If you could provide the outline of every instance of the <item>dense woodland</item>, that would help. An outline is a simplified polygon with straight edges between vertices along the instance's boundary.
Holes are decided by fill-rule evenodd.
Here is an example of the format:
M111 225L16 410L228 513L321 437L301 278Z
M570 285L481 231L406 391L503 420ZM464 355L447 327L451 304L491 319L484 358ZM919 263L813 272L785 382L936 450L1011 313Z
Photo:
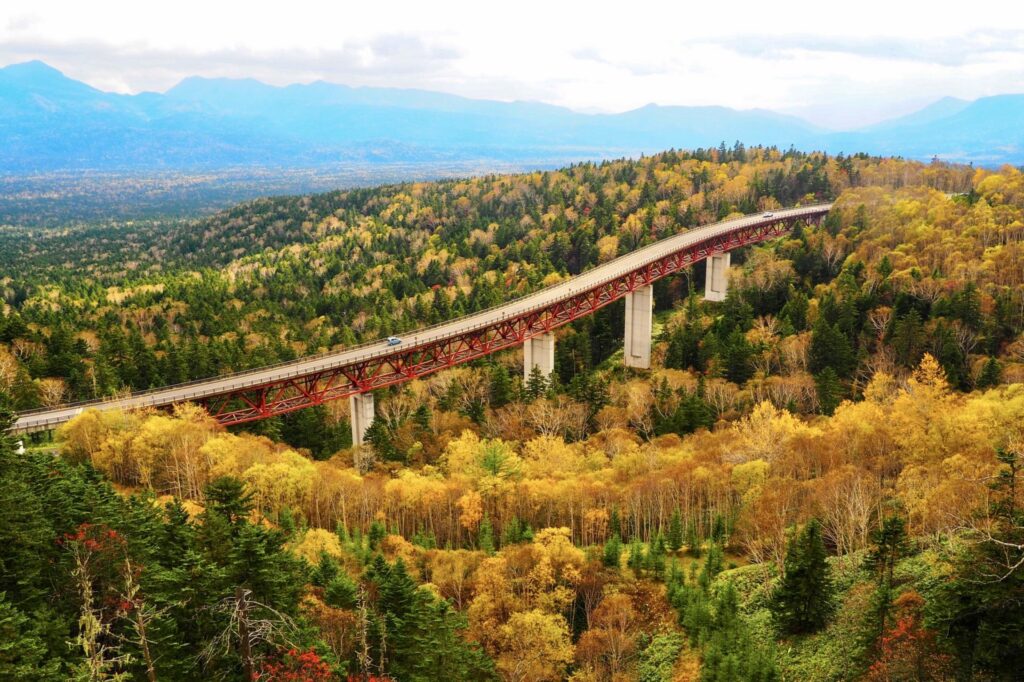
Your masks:
M166 413L86 412L56 434L61 457L0 443L0 679L240 679L547 680L1014 680L1024 665L1024 326L1024 175L1011 167L995 171L856 156L836 158L738 146L527 174L259 201L171 231L142 226L128 237L104 228L68 231L34 245L17 278L6 277L0 335L0 394L6 407L18 409L188 379L346 345L479 309L558 280L684 228L745 212L835 197L838 205L823 225L734 254L729 299L719 304L700 300L701 267L656 285L657 338L650 372L621 366L622 304L559 331L555 375L521 380L521 354L509 352L380 393L369 446L351 449L344 401L226 432L192 405Z
M194 224L57 230L27 242L15 229L0 234L0 292L5 303L0 323L0 377L20 409L186 381L341 347L493 306L683 229L734 214L840 195L851 186L916 186L919 193L891 199L866 194L864 210L855 196L822 234L807 235L778 255L790 266L767 263L754 274L772 277L770 294L744 296L742 314L753 318L780 313L792 283L796 297L814 297L814 287L837 276L858 231L870 230L869 218L891 221L906 201L926 212L924 186L944 191L967 191L973 176L969 168L854 157L840 158L737 147L689 154L673 152L640 160L581 165L560 171L257 201ZM949 206L940 228L960 240L964 222L985 211L990 226L970 244L975 252L1013 234L1012 204L990 206L991 196L977 209L967 201ZM933 288L921 294L929 307L957 275L944 271L957 263L916 263L916 258L938 259L939 253L889 255L896 277L921 277ZM663 284L658 301L664 308L685 297L688 282L700 279L700 269L693 277ZM876 245L863 272L853 277L876 282ZM608 351L622 332L616 323L607 330ZM1012 260L1013 239L999 257ZM852 341L860 331L845 323Z

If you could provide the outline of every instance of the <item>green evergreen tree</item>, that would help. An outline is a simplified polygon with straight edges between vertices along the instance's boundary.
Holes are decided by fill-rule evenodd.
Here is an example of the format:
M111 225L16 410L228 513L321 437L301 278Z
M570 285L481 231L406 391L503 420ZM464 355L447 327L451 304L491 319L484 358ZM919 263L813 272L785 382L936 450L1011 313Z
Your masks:
M538 365L534 365L531 369L525 387L525 391L527 399L532 402L545 395L549 388L550 383L547 377L545 377Z
M245 523L240 530L229 554L228 577L231 584L251 590L253 600L282 612L292 614L296 612L300 596L303 590L303 572L300 560L284 548L285 537L281 532L253 524Z
M825 625L833 610L832 584L819 524L813 519L789 543L785 560L782 580L772 596L771 609L779 629L789 634L802 634L817 631Z
M706 557L698 578L698 584L704 592L710 591L710 586L714 579L724 568L724 552L721 546L716 543L712 543L709 547Z
M788 321L794 332L798 333L807 329L807 317L809 306L809 301L807 295L790 287L786 303L783 307L780 313L781 318Z
M771 656L756 645L748 631L739 618L737 593L732 582L728 582L715 598L714 615L705 644L702 659L701 682L729 682L740 680L754 682L773 682L779 679L779 674Z
M656 533L647 545L647 549L643 561L643 568L654 575L659 577L663 574L666 563L667 551L664 538L660 533Z
M388 534L385 526L380 520L374 520L371 524L367 535L369 547L372 551L378 548L379 544Z
M840 403L842 399L843 388L835 371L832 367L825 367L815 378L815 384L819 406L819 411L823 414L828 415L832 415Z
M622 544L617 534L612 534L603 546L602 562L606 567L615 568L619 568L622 549Z
M702 553L701 548L701 540L697 531L697 526L694 521L690 521L687 526L686 544L690 555L696 558L700 558Z
M234 477L222 476L211 481L204 490L208 511L218 514L231 524L237 526L246 520L253 507L253 493L247 490L244 482Z
M479 549L489 555L493 555L495 551L495 543L493 527L486 513L479 526L478 533L478 545Z
M925 345L924 330L921 316L916 309L912 309L893 323L892 330L888 340L896 354L897 362L906 367L915 367L919 364L923 354Z
M894 575L896 564L906 553L909 547L904 520L896 515L883 519L881 526L873 531L871 535L872 546L864 564L865 568L872 573L876 583L876 588L867 612L863 638L866 649L873 652L877 651L877 642L889 625L889 615L895 594Z
M392 433L385 422L379 418L375 417L367 429L364 437L364 441L372 446L377 455L383 459L389 461L404 462L405 458L403 454L398 451L394 444Z
M674 552L678 551L683 545L684 540L682 519L680 511L677 507L671 516L667 538L667 544L669 549Z
M945 642L957 656L957 679L1016 680L1024 668L1024 612L1020 605L1024 594L1024 509L1020 503L1021 473L1024 469L1024 458L1011 450L999 449L996 454L1001 468L990 486L992 490L988 513L981 515L987 525L988 536L977 534L978 542L965 543L954 555L954 574L937 587L926 604L926 617L942 633Z
M423 403L415 410L413 417L413 421L417 428L422 431L429 432L431 428L432 414L429 404Z
M715 542L723 542L727 537L727 526L725 518L723 517L721 513L716 512L713 518L710 535L710 539Z
M644 546L639 539L634 538L629 545L629 554L627 564L629 568L638 573L644 567Z
M998 386L1001 380L1002 372L1002 366L997 359L993 357L989 357L983 366L977 382L977 388L982 389Z
M297 529L297 526L294 515L289 507L285 506L280 509L277 514L278 520L278 526L287 538L293 536Z
M896 566L898 562L907 552L909 548L909 541L907 536L905 520L899 516L889 516L884 519L879 527L871 533L871 540L872 546L865 560L865 567L874 574L876 581L892 583Z
M674 632L664 632L654 636L646 646L640 651L637 661L636 673L638 682L670 682L673 678L674 670L684 643L683 637L679 634Z
M845 378L849 376L856 367L856 356L852 345L849 339L836 324L830 324L822 313L813 326L810 346L808 353L809 368L813 374L819 374L827 368L833 369L837 376Z
M40 630L39 623L23 614L6 600L4 593L0 592L0 680L28 680L44 682L51 680L55 682L65 679L60 670L60 660L51 656L44 639L45 633Z
M617 537L621 540L622 538L622 531L620 515L617 505L612 508L609 520L609 532L612 536Z
M357 607L357 599L358 587L349 575L343 571L339 571L327 584L325 588L324 597L327 604L336 608L351 609Z
M522 528L518 517L514 516L506 522L503 528L501 546L506 546L522 542Z
M721 355L726 378L733 383L742 384L752 377L754 370L752 362L753 350L742 331L735 329L728 337L722 348Z
M311 580L312 584L322 587L326 587L338 576L340 569L335 559L325 551L321 550L318 563L315 567L311 575Z

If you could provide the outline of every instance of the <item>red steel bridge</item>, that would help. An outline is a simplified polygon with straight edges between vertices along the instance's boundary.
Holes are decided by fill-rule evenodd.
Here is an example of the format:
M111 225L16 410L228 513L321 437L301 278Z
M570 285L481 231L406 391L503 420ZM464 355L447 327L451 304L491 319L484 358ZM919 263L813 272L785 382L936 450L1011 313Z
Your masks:
M674 235L547 288L502 305L430 327L408 332L396 346L380 341L266 367L132 394L124 398L84 402L18 413L12 432L21 433L52 429L88 409L161 407L183 402L201 403L222 425L239 424L278 415L341 398L352 397L354 442L360 443L374 411L370 391L400 383L525 343L526 374L536 365L546 374L553 368L553 330L622 298L627 298L626 365L650 367L651 283L709 258L706 296L719 300L725 295L729 250L775 238L788 232L798 222L820 224L833 205L819 204L727 220Z

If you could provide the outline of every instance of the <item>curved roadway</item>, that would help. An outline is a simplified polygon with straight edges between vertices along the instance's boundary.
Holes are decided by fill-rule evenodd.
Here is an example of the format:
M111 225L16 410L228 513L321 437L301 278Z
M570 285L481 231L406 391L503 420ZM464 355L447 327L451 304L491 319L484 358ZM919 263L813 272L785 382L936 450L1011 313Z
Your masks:
M433 326L407 332L400 346L387 346L383 340L346 349L252 370L136 393L121 399L98 400L20 413L11 431L15 433L46 430L68 421L88 408L133 408L162 406L219 395L284 379L347 365L429 344L493 324L507 318L517 318L538 308L545 308L580 291L594 288L706 239L755 225L803 217L817 217L828 212L832 203L773 211L772 217L759 214L719 222L693 229L664 239L537 292L496 307Z

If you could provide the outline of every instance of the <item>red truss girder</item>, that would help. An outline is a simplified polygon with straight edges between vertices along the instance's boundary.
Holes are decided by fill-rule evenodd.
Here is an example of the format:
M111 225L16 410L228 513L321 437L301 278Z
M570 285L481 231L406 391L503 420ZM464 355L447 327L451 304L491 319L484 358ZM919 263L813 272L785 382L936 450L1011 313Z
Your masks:
M319 371L304 376L287 378L203 399L206 408L222 425L244 423L286 413L364 392L397 384L522 344L528 338L545 333L598 310L633 291L686 268L710 256L777 237L789 231L795 221L820 222L821 217L790 218L743 228L699 242L657 260L591 289L573 294L546 307L447 339L405 348L361 362Z

